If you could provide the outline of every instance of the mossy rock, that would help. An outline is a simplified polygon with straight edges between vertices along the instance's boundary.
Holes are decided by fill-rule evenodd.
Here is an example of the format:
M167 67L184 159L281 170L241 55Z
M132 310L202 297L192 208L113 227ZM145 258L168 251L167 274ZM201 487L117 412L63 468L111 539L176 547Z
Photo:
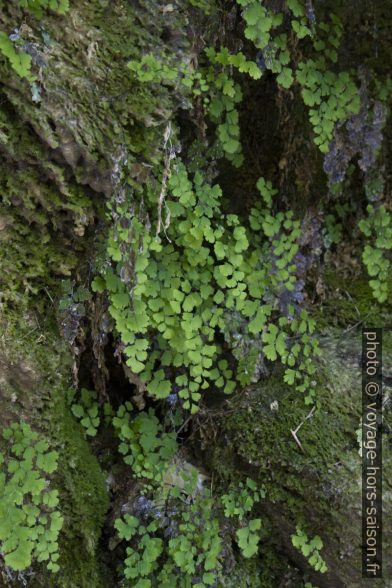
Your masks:
M283 374L279 370L260 384L251 388L237 400L232 401L231 408L226 414L220 413L215 424L218 428L217 442L208 447L210 468L221 482L223 491L228 483L250 476L265 488L267 498L257 509L257 515L266 518L270 533L261 544L259 566L276 571L276 562L270 568L269 557L263 557L275 549L278 555L286 550L287 560L279 578L290 572L290 560L302 572L302 580L312 581L316 586L343 586L354 588L361 586L361 462L357 437L361 413L361 333L352 331L347 336L335 331L321 338L321 353L317 372L319 409L309 416L311 410L304 405L303 397L283 383ZM328 566L328 572L324 575L314 572L302 555L293 548L290 537L295 533L296 524L301 524L309 536L319 535L325 544L321 554ZM392 460L390 452L384 451L383 467L384 508L386 513L392 509L392 497L388 489L392 480ZM392 419L387 402L384 413L384 447L389 447ZM392 527L385 519L383 532L385 554L392 548ZM392 338L386 334L384 338L383 361L388 366L392 359ZM391 577L390 562L385 560L385 577ZM374 586L386 586L385 580L374 580ZM385 387L385 399L389 398L392 389ZM294 582L292 586L302 586Z
M60 571L56 576L46 571L43 564L39 565L33 562L32 569L19 574L20 581L24 576L29 578L29 586L52 586L66 588L94 586L106 586L99 548L99 541L109 502L106 486L106 477L84 436L81 428L71 414L67 399L67 392L70 386L70 369L72 359L64 343L53 327L49 329L34 328L34 318L25 314L25 324L14 318L1 320L2 332L0 354L1 411L0 418L2 427L19 420L26 422L44 438L48 440L51 448L59 452L58 469L52 477L52 487L59 490L60 509L65 521L59 537ZM14 574L15 583L9 585L18 586L18 575ZM3 573L4 581L8 577Z
M158 162L163 146L163 129L174 108L169 89L159 85L152 91L136 81L127 67L128 61L149 50L163 55L172 49L171 42L160 39L165 31L178 29L181 33L176 42L179 54L187 48L186 17L183 11L162 12L158 1L137 4L96 0L92 2L70 2L70 11L64 16L46 10L38 20L31 12L22 10L17 2L1 3L0 31L9 32L18 27L21 44L32 59L31 72L37 79L33 83L17 75L0 51L0 150L2 155L0 189L0 304L25 305L31 295L56 298L61 279L81 270L81 260L97 232L96 222L105 218L106 202L120 189L139 190L142 181L133 165L142 159L146 166L141 171Z

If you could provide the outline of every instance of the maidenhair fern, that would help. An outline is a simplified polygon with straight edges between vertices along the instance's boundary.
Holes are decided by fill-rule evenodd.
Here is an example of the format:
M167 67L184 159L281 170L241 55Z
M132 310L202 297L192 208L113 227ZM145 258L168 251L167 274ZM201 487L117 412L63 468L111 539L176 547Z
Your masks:
M130 466L135 477L142 477L152 482L161 483L165 471L168 467L172 458L177 450L176 435L164 431L152 408L147 412L142 412L133 418L131 414L132 407L129 402L119 408L112 422L120 440L119 451L123 456L124 462Z
M31 56L22 50L16 49L14 44L4 32L0 32L0 51L7 60L17 75L30 81L35 79L31 72Z
M90 391L82 387L80 395L80 401L71 405L71 410L75 417L78 419L85 430L87 436L95 436L97 432L100 423L99 410L97 399L97 395L95 391Z
M369 282L373 292L374 297L381 303L386 301L388 296L388 283L391 263L389 257L392 250L392 217L391 213L387 211L384 205L376 206L369 204L367 208L368 217L359 221L359 227L366 237L373 240L371 244L366 244L363 251L363 261L371 278Z
M360 102L357 88L353 80L348 72L335 73L327 70L324 57L320 57L316 60L311 59L301 63L298 68L296 78L302 85L302 96L305 104L310 107L309 113L311 122L316 135L315 142L323 153L327 153L336 123L345 119L359 111Z
M132 581L134 587L145 588L152 586L150 578L152 574L157 576L158 585L164 588L175 586L205 588L215 584L221 565L219 560L222 548L218 518L212 517L214 501L207 493L202 493L187 508L178 503L172 514L170 526L167 518L155 507L151 504L149 521L142 523L137 517L128 515L114 521L119 538L127 542L126 552L127 556L124 562L124 576ZM164 541L165 534L170 537ZM197 576L198 582L193 581Z
M27 569L34 560L38 562L46 562L47 568L56 573L59 569L57 562L59 557L58 548L58 536L63 524L63 517L56 508L59 504L58 491L50 488L50 476L57 468L58 455L56 451L50 451L48 443L40 438L26 423L13 423L10 427L3 430L0 457L0 547L6 565L17 571Z
M226 517L238 517L239 521L245 517L247 513L251 512L253 508L261 499L265 497L265 493L263 489L258 487L255 481L249 478L247 478L245 482L240 482L236 488L230 488L228 494L223 494L221 497L221 501L224 508L224 513Z
M56 13L62 15L67 13L70 7L69 0L18 0L19 4L22 8L25 8L31 12L36 16L40 18L45 10L50 10Z
M299 223L293 219L293 212L273 214L270 209L274 191L270 183L260 179L258 185L266 205L251 210L250 227L257 232L251 245L249 231L235 214L222 215L220 203L222 192L218 185L210 186L199 171L191 181L184 165L177 161L169 180L165 203L167 216L163 223L165 232L163 237L145 229L140 218L130 212L129 203L122 203L116 214L126 220L127 229L116 228L109 238L108 252L115 265L105 270L102 276L94 281L93 288L100 291L107 289L110 299L109 311L123 342L128 366L145 384L150 395L158 399L166 398L172 393L177 393L185 409L196 413L203 389L214 388L231 395L236 386L236 377L216 334L227 330L227 313L239 313L248 323L248 331L257 346L258 341L264 342L264 353L272 362L279 356L291 367L298 365L297 387L314 395L310 377L314 370L310 363L311 350L315 350L311 337L314 327L302 330L296 344L287 346L286 339L292 336L293 306L291 319L280 318L279 328L268 321L276 316L271 300L295 289L295 256L298 251ZM121 277L131 263L133 272L128 282Z
M301 85L301 93L305 104L310 107L309 118L315 133L315 142L323 153L328 152L330 141L336 124L359 112L359 99L357 87L351 74L347 71L337 72L329 66L329 63L335 64L339 58L337 52L342 34L342 24L335 14L331 14L329 22L316 22L315 18L309 19L305 3L301 0L288 0L287 5L292 16L291 27L299 42L306 37L312 38L315 53L313 57L294 65L292 61L291 48L293 44L285 32L279 32L279 28L283 21L283 14L270 11L256 0L236 0L243 9L242 14L245 24L245 35L260 50L263 66L277 75L277 83L287 90L295 81Z
M0 30L0 52L8 61L12 69L19 77L27 79L29 82L33 82L36 78L31 71L32 60L31 56L14 42L11 35L9 36L4 32ZM39 18L43 16L45 10L50 10L60 15L64 14L70 9L69 0L18 0L19 6L29 11ZM41 100L37 94L37 86L32 86L33 98L35 102Z
M261 519L251 519L246 526L240 528L236 531L236 535L237 541L243 556L246 558L250 558L256 554L258 550L258 545L260 537L259 532L261 528Z
M291 536L292 543L304 556L308 558L309 564L317 571L324 574L328 569L327 565L320 554L320 551L323 547L322 539L317 535L310 540L307 535L300 526L297 526L296 533Z

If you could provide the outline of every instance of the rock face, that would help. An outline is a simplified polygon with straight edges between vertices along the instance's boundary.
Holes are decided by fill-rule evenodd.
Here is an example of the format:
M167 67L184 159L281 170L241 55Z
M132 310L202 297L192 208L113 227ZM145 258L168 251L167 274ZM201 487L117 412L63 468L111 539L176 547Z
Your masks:
M321 410L306 421L309 414L295 393L281 384L280 378L270 377L260 386L251 390L236 403L229 415L219 415L217 443L213 445L213 465L215 470L230 478L241 472L255 476L265 487L268 500L260 506L260 515L265 516L275 531L262 543L261 551L266 554L275 550L289 560L317 586L361 586L361 462L357 437L361 412L361 374L359 362L361 355L361 342L358 334L341 332L322 337L322 354L319 365ZM289 522L295 512L294 520L312 521L311 528L325 539L325 556L330 572L323 575L312 573L306 561L292 546L289 538L295 531L295 525ZM384 474L384 510L386 517L391 508L389 487L391 472L390 453L385 449L383 462ZM385 388L384 447L389 447L390 423L389 407L391 388ZM284 574L273 559L269 572L277 585ZM391 526L386 522L384 532L386 555L391 541ZM384 561L386 578L390 576L390 561L387 555ZM390 363L390 353L387 349L383 357L386 366ZM211 446L206 439L206 455L211 453ZM302 424L295 441L292 434ZM390 585L386 579L380 585Z
M51 10L36 10L46 2L0 2L0 33L5 32L16 50L31 57L31 67L24 77L16 73L0 41L0 429L20 420L27 423L59 454L58 468L50 477L50 487L58 488L63 525L59 538L59 574L52 574L36 559L27 569L15 570L5 564L0 522L0 576L4 586L75 588L205 586L234 587L361 587L365 582L361 577L361 464L358 439L361 412L360 327L390 324L392 304L375 302L361 267L360 235L355 226L366 206L365 193L377 202L378 184L390 188L388 108L360 91L369 108L360 131L363 150L366 146L366 128L377 134L368 169L354 166L355 144L340 124L326 166L343 162L337 151L347 149L342 173L347 183L334 191L323 171L323 158L314 145L312 131L297 87L284 90L269 70L262 79L242 82L243 101L239 109L245 163L238 169L222 159L222 147L213 143L213 131L200 96L171 81L159 80L151 87L130 73L127 63L151 53L172 67L176 62L195 72L207 46L229 46L231 54L241 51L265 69L265 64L245 34L239 3L207 0L180 2L100 0L70 2L70 11L58 14L61 3L49 2ZM303 395L284 382L284 366L265 355L262 340L249 337L246 321L240 322L230 309L227 329L215 335L234 370L253 361L254 378L231 396L207 390L199 413L187 413L176 392L163 401L148 394L146 382L123 361L127 341L122 341L109 310L110 290L93 291L92 280L111 264L106 252L106 237L115 226L116 235L129 228L119 211L131 194L136 203L129 216L143 215L147 230L164 203L164 184L170 177L170 162L181 153L174 141L193 173L199 168L223 187L222 215L244 215L261 197L253 188L260 175L273 178L280 192L273 206L278 210L293 209L301 222L295 292L283 291L274 299L264 301L278 314L289 314L289 304L306 307L315 318L321 353L316 362L316 405L305 405ZM364 68L382 78L388 66L390 16L380 2L371 6L330 1L321 7L306 1L308 15L337 10L347 29L341 60ZM160 489L123 462L111 419L125 402L132 402L132 416L153 409L156 436L176 432L176 453L165 472ZM208 511L218 527L222 550L210 578L208 568L184 574L169 544L179 533L179 512L205 526L201 513ZM128 543L116 533L115 521L127 514L146 524L157 519L156 538L162 550L151 572L124 579L123 562L143 539ZM375 587L392 587L392 534L391 387L385 385L383 434L384 578L372 581ZM262 495L242 521L223 514L221 498L251 479ZM322 539L326 573L315 570L291 541L297 526ZM236 538L248 519L261 520L258 549L253 557L243 557ZM75 405L80 406L79 391L84 388L96 391L89 418L99 413L98 433L87 434ZM149 441L140 442L134 430L130 454L146 456ZM392 337L385 331L383 360L386 372L392 360ZM289 13L285 2L262 2L271 11ZM211 493L203 511L191 511L205 490ZM121 268L123 283L131 283L135 265ZM198 480L193 493L187 490L188 477ZM119 429L131 439L131 423ZM179 495L169 500L170 486L176 487ZM163 441L160 457L171 452ZM336 223L327 220L332 208ZM361 74L371 89L369 74ZM339 246L333 230L342 235ZM162 569L170 580L161 581ZM391 203L385 196L387 216Z
M23 24L24 14L14 2L2 7L0 19L2 30L11 33L16 27L18 35L17 47L21 46L31 57L35 80L30 82L17 76L4 59L2 65L1 137L3 198L0 214L2 243L8 243L6 255L2 246L2 296L19 301L26 290L48 287L62 277L71 275L83 253L88 235L102 229L97 223L107 198L113 196L124 161L130 168L138 153L147 162L154 157L158 137L163 135L155 129L170 113L170 105L164 91L160 97L154 97L134 88L126 64L144 48L164 46L158 39L164 28L173 18L163 16L153 2L137 9L129 3L109 2L78 3L67 16L53 15L37 19L30 15L28 24Z
M90 582L95 586L105 586L98 547L104 521L108 506L105 477L96 458L93 454L80 429L72 417L67 400L70 390L71 357L64 342L50 331L35 324L25 314L24 319L27 323L21 321L21 317L2 319L0 378L1 418L2 430L13 422L25 421L44 438L50 441L51 445L59 454L59 466L50 484L61 492L61 510L66 520L60 542L62 577L62 586L87 586ZM58 582L37 568L17 572L2 566L1 575L5 586L46 586L59 586Z

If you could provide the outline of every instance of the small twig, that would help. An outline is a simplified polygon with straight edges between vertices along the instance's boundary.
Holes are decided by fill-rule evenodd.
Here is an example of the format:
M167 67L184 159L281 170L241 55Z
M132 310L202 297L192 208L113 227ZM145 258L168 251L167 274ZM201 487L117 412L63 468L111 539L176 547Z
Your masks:
M295 430L291 430L291 434L292 434L294 439L300 448L303 453L305 453L305 452L297 436L297 434L299 430L303 425L306 421L312 417L316 407L314 405L313 407L309 413L305 418Z
M187 420L182 424L180 428L176 433L176 435L179 435L180 431L181 432L191 419L192 418L192 414L191 416L189 416Z
M355 302L353 300L353 299L350 294L347 290L344 290L345 293L351 301L351 302ZM354 303L353 304L353 305L358 315L359 317L360 315L360 313L358 309L354 304Z
M344 335L345 334L351 331L357 327L365 321L370 314L370 312L366 314L366 315L363 319L359 321L355 324L344 331Z
M291 430L292 436L293 434L294 439L300 448L303 453L305 453L301 444L298 438L297 437L295 432Z
M53 305L54 303L54 301L47 288L46 287L44 288L49 298Z

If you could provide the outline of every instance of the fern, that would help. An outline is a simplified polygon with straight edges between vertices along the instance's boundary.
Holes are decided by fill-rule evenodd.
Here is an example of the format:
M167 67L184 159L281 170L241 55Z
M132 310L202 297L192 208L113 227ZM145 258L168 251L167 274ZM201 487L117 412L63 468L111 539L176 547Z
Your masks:
M31 56L23 51L16 50L12 42L4 32L0 32L0 51L8 60L12 68L20 77L25 78L31 82L36 78L31 74Z

